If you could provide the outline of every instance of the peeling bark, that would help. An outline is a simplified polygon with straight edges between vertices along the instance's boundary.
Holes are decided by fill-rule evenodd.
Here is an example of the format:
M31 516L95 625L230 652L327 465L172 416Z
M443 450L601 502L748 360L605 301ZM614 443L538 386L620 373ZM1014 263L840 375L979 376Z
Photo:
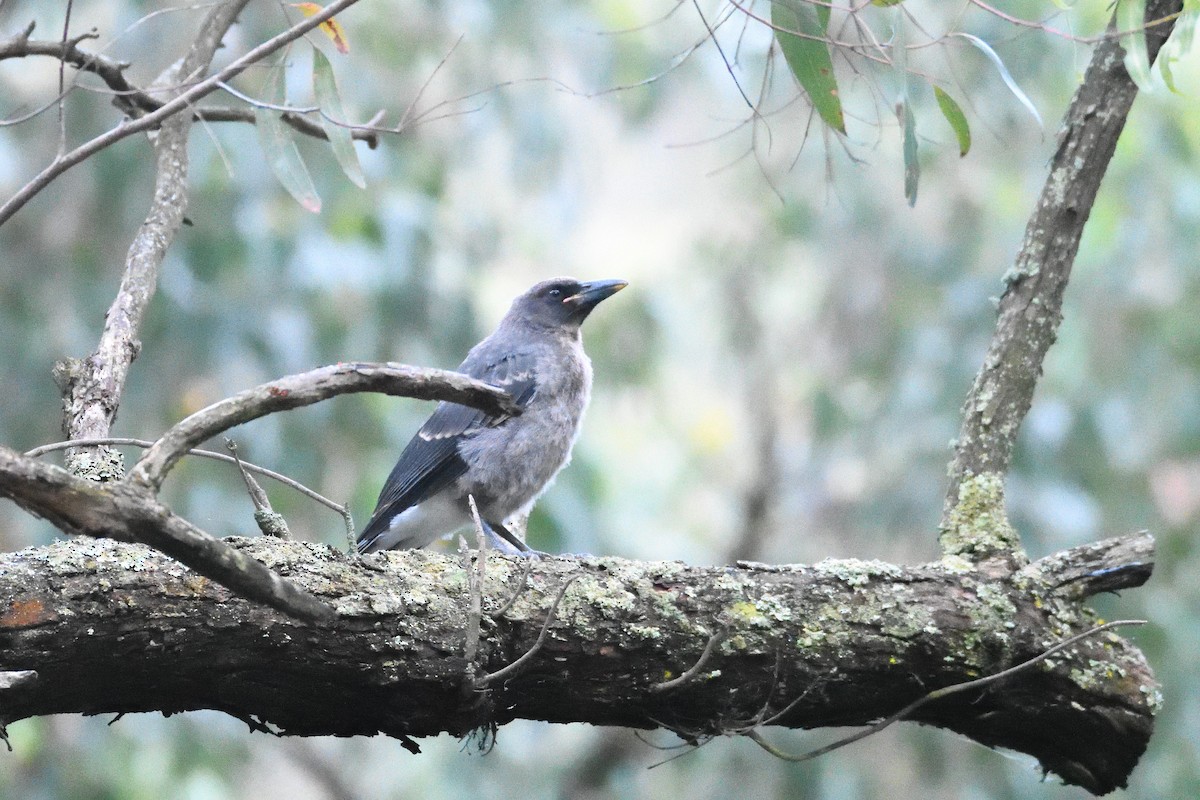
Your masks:
M329 625L306 625L245 600L145 547L100 540L67 542L0 556L0 669L38 673L0 694L4 722L51 713L177 712L208 707L294 735L463 735L520 718L646 728L666 726L696 737L750 732L760 720L795 704L774 724L800 728L863 724L887 715L933 689L998 672L1092 626L1089 613L1075 603L1091 584L1071 578L1102 571L1121 576L1105 585L1135 585L1145 579L1154 546L1145 534L1056 555L996 580L960 559L912 567L857 561L826 561L813 566L690 567L677 562L638 563L616 558L546 558L530 565L498 556L489 558L482 596L482 624L474 664L466 663L469 569L463 558L418 551L390 553L364 560L315 544L248 539L226 540L335 607L338 619ZM987 690L942 700L919 709L913 721L955 730L986 744L1030 753L1065 780L1101 794L1124 784L1150 736L1159 690L1139 651L1112 633L1103 633ZM518 673L477 692L463 676L493 672L520 658L537 638L554 597L572 576L543 648ZM724 634L695 678L666 692L652 688L689 670L718 630ZM516 591L517 599L495 619L491 618Z

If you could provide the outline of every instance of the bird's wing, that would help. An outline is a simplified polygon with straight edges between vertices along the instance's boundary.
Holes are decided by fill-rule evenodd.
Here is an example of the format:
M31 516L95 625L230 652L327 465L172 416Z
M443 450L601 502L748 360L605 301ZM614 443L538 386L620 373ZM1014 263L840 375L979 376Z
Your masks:
M448 486L465 473L469 467L458 455L458 444L480 430L502 423L508 416L491 416L482 411L458 404L442 402L405 448L384 485L372 517L357 538L361 547L387 528L394 516L430 497ZM535 358L532 352L515 352L492 359L471 356L459 366L459 371L505 390L523 407L529 403L536 389Z

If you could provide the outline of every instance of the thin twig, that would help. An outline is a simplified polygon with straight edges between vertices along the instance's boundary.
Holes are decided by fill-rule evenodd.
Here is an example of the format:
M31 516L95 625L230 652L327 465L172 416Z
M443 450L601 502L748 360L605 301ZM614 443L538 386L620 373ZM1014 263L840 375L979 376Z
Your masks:
M728 634L728 629L723 628L711 635L697 661L687 670L675 678L650 686L649 690L654 693L660 693L676 689L692 681L703 669L717 647Z
M525 565L519 583L507 601L497 610L489 615L494 619L498 619L506 613L525 592L527 579L532 572L534 566L538 560L534 558L524 558Z
M251 66L358 2L358 0L335 0L330 5L249 51L225 67L153 112L136 120L123 122L116 127L90 140L52 162L0 207L0 226L5 222L31 199L61 174L103 149L131 135L157 127L167 118L176 114L215 90L220 82L227 82Z
M1100 625L1069 638L1057 644L1024 662L991 675L934 690L907 705L899 711L867 728L822 747L800 754L787 754L764 740L759 730L752 730L743 734L773 755L785 761L796 763L808 761L877 733L893 724L906 718L923 706L952 695L985 687L1034 666L1060 651L1086 638L1115 627L1147 624L1145 620L1119 620Z
M558 608L569 587L584 575L575 575L568 579L561 588L547 613L546 619L538 638L530 649L518 659L507 666L484 676L476 682L475 688L484 688L495 682L505 680L515 674L529 661L533 658L543 645L547 637L551 625L554 620Z
M468 586L470 603L468 609L465 634L464 657L467 666L464 687L469 690L474 690L475 661L479 647L482 612L482 596L485 577L488 543L473 495L468 494L468 502L475 526L478 548L475 555L475 562L471 571Z
M105 437L90 439L75 439L43 445L24 452L25 456L35 458L51 452L72 447L99 446L134 446L142 448L148 448L154 445L155 441L125 437ZM344 516L348 516L348 505L338 504L295 480L285 475L249 462L242 461L242 466L249 471L270 478L291 488L322 505L335 511ZM208 458L230 464L236 464L234 457L214 451L196 448L187 450L186 455ZM349 518L348 523L351 532L353 529L353 520Z
M59 97L58 108L59 143L56 158L61 158L66 151L67 132L66 127L65 88L65 63L60 60L58 72L58 93ZM65 11L61 42L64 48L68 47L70 24L73 7L73 0L67 0Z

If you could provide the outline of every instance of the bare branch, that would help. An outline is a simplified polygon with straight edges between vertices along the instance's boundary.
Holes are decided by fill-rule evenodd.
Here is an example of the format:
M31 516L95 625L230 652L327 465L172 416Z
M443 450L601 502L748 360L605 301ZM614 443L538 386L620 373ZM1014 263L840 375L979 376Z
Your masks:
M521 412L511 397L501 389L452 371L412 367L401 364L383 364L353 362L328 366L278 379L213 404L189 416L171 428L143 455L130 472L130 479L157 491L169 470L190 448L235 426L272 413L306 406L337 395L369 391L418 399L447 401L482 409L494 415L515 415Z
M86 51L79 47L79 41L96 36L93 31L65 41L33 40L21 34L0 42L0 60L33 56L45 56L57 58L81 71L96 74L112 92L114 104L128 115L135 118L160 109L166 102L129 82L124 74L130 63L112 59L102 54ZM213 107L193 108L193 121L255 123L256 119L252 110L241 108ZM301 134L328 141L328 136L321 125L306 118L299 109L290 109L282 115L283 121ZM376 130L364 130L347 124L354 139L366 142L372 150L378 145L379 136ZM65 92L60 92L58 102Z
M55 372L64 396L64 431L69 439L108 437L119 407L130 366L140 350L139 333L143 317L157 289L159 268L182 222L187 205L188 139L192 122L190 114L165 119L154 142L156 164L154 196L146 218L130 246L119 290L105 317L104 327L95 351L84 360L60 363ZM184 80L207 69L223 37L249 0L235 0L215 7L204 19L197 36L172 77ZM101 480L112 480L120 470L119 453L100 448L67 451L67 466L73 473ZM72 43L65 39L61 44L67 48Z
M143 490L124 481L103 485L74 476L60 468L38 462L0 445L0 494L9 498L29 512L46 519L67 532L147 544L240 595L306 621L327 621L336 617L333 609L279 576L257 560L202 531L174 513Z
M249 51L208 78L197 83L155 111L135 120L123 122L115 128L86 142L50 164L0 207L0 226L4 223L33 197L64 172L112 144L136 133L153 129L170 117L186 109L218 88L219 83L228 81L249 67L312 30L328 19L355 4L359 0L335 0L330 5Z
M1003 520L1002 495L998 494L1009 465L1020 425L1028 411L1046 353L1056 337L1062 314L1062 300L1083 230L1138 89L1123 66L1124 51L1117 38L1106 38L1095 50L1092 60L1067 112L1049 173L1013 267L1005 276L1007 288L1001 300L995 331L984 362L964 403L963 419L950 469L951 479L943 510L941 543L944 553L980 559L1016 552L1020 544L1010 527L1002 537L992 536L963 510L981 488L992 496L986 510ZM1147 19L1157 20L1180 10L1180 0L1149 0L1146 10ZM1173 27L1173 22L1147 29L1147 44L1152 61Z

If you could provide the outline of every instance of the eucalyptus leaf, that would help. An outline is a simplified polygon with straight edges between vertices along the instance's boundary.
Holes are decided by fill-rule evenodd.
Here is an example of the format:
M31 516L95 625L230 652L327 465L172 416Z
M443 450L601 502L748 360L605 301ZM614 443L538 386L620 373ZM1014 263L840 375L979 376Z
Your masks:
M1131 78L1141 91L1148 91L1151 87L1150 64L1146 42L1145 21L1145 0L1119 0L1116 13L1118 30L1124 32L1121 37L1121 44L1125 51L1125 67Z
M829 6L815 6L793 1L777 0L772 6L772 20L776 37L788 66L824 122L838 132L845 133L845 124L829 47L825 40L830 11ZM805 34L801 37L790 30Z
M355 147L352 135L349 129L332 121L329 117L343 121L345 117L342 101L336 83L331 63L321 50L313 48L313 84L315 97L322 112L320 122L328 138L335 158L350 181L360 188L366 188L366 183Z
M256 106L254 110L256 126L261 146L278 181L306 210L317 214L321 208L321 202L309 173L292 137L292 131L282 119L282 113L274 109ZM264 93L276 105L286 96L281 85L281 71L277 71L268 82Z
M971 146L971 135L968 121L960 106L949 94L934 84L934 92L939 108L956 135L960 151L960 157L967 155Z

